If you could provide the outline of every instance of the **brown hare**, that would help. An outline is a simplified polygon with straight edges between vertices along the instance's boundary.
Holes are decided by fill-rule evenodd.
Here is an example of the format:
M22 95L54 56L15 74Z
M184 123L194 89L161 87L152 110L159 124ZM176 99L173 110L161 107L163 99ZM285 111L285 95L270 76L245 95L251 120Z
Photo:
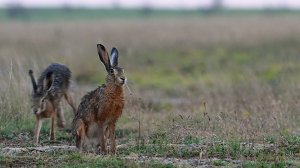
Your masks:
M75 115L76 111L74 102L70 94L70 89L69 91L70 84L71 72L66 66L61 64L53 63L46 68L42 73L37 82L36 81L33 75L33 71L29 69L29 74L32 82L33 90L31 97L32 105L32 110L36 117L35 136L35 143L38 144L39 142L39 137L40 131L42 124L42 119L47 118L51 118L50 140L55 140L54 129L54 123L55 113L58 119L57 122L58 127L64 128L64 118L62 110L60 104L62 97L64 96L68 103L72 108Z
M74 133L76 137L76 146L82 150L85 138L89 136L89 132L94 132L89 129L95 129L93 125L96 123L99 138L100 150L103 154L107 154L107 148L106 146L108 137L110 144L110 154L115 154L116 150L115 133L115 125L119 117L121 116L124 105L124 95L123 86L126 82L126 78L124 74L124 70L118 66L118 51L116 48L112 48L111 53L111 60L109 57L108 53L105 48L102 44L97 44L97 48L100 60L104 65L106 69L107 73L105 81L106 83L92 91L83 97L78 109L77 113L73 121L73 127Z

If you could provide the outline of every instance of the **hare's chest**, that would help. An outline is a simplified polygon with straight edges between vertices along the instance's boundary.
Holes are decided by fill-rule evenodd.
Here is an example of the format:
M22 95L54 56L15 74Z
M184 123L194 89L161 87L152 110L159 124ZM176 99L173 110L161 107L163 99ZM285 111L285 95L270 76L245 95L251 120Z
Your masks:
M124 103L123 102L119 103L121 102L112 102L108 104L101 109L100 116L99 115L100 120L104 121L105 122L109 122L117 120L120 116L121 116L124 105Z
M122 113L124 105L124 103L120 103L112 105L111 113L110 113L112 117L112 118L116 118L116 119L120 117Z

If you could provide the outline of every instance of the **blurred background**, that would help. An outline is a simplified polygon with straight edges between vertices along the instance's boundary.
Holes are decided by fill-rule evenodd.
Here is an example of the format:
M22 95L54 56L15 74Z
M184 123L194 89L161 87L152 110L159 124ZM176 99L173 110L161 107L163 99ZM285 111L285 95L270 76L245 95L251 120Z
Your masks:
M0 0L0 91L1 95L0 132L13 130L17 132L26 130L31 131L34 127L34 117L30 111L30 94L32 89L27 69L33 69L36 77L52 62L59 62L65 64L71 69L76 86L74 95L78 105L84 94L104 82L105 73L104 67L99 60L96 49L96 43L103 43L109 50L114 47L119 48L120 58L119 64L126 70L130 90L126 89L127 106L118 125L119 130L129 133L137 133L139 124L143 135L150 135L159 130L167 134L172 141L178 141L186 136L207 137L216 136L258 139L266 135L299 134L300 85L300 10L300 1L290 0L163 0L158 1L152 0L46 0L42 1L28 0ZM72 121L72 115L68 106L64 106L68 124Z

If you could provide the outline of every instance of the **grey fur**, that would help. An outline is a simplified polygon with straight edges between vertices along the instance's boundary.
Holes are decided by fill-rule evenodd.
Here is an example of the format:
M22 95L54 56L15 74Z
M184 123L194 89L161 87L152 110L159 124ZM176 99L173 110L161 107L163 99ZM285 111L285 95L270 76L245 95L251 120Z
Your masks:
M35 134L36 138L36 143L38 143L39 130L41 126L40 120L44 118L49 118L53 119L50 114L53 113L49 109L56 113L58 119L56 124L60 127L64 127L64 119L61 108L60 103L63 96L72 108L74 115L76 112L74 101L70 95L70 89L69 91L70 86L71 72L67 66L57 63L53 63L48 66L41 74L37 82L35 81L32 70L29 70L29 74L33 85L33 91L31 96L32 98L32 108L33 112L36 116L37 122ZM54 138L54 132L53 135Z

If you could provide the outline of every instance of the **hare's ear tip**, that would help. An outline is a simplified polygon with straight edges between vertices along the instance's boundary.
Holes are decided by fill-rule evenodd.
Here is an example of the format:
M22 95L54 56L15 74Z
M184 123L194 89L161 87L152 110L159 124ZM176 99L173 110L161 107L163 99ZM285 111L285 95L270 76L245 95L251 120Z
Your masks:
M118 52L117 48L113 47L111 50L112 54L114 52Z
M97 44L97 49L100 50L104 50L105 51L106 50L104 45L100 44Z
M33 70L29 69L28 73L31 75L32 73L33 75Z
M99 43L98 42L97 47L99 47L103 48L105 46L103 45Z
M115 46L114 48L113 46L112 51L114 51L118 52L118 50Z

